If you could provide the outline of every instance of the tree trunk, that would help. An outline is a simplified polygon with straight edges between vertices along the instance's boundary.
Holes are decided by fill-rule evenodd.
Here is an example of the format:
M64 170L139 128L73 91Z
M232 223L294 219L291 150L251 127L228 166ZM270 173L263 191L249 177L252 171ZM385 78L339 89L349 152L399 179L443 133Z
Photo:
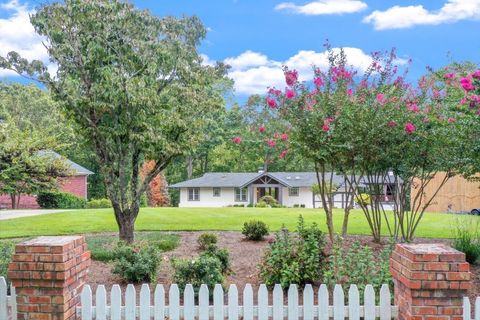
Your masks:
M118 204L114 204L113 206L116 219L119 230L119 240L124 241L130 244L134 242L134 229L136 218L138 215L139 207L134 204L132 209L127 209L121 210Z
M192 178L193 172L193 157L191 156L187 156L187 168L186 166L187 172L187 178L190 179Z
M11 194L10 195L11 201L11 205L12 209L16 209L17 208L17 204L16 197L15 193Z
M329 236L329 238L332 244L333 244L335 239L334 232L333 217L332 208L330 208L326 210L326 219Z
M347 205L345 209L344 210L344 215L342 227L342 237L344 237L347 235L348 227L348 221L351 208Z

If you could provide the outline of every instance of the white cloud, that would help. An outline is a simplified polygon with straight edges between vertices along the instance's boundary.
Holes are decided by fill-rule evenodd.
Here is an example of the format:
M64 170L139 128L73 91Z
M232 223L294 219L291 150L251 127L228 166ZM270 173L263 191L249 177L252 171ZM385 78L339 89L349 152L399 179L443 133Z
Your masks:
M318 67L323 70L328 69L328 54L326 51L320 52L302 50L284 61L278 61L270 59L265 55L257 52L253 52L249 50L236 57L231 57L224 60L224 62L232 66L229 75L235 82L235 88L237 93L242 94L262 94L266 93L268 87L275 87L281 89L285 88L285 82L283 72L281 68L284 65L291 69L296 69L299 74L299 81L311 80L313 77L313 71L312 66ZM360 72L365 71L370 65L372 61L371 57L358 48L347 47L343 49L347 57L348 64ZM334 52L338 52L340 48L333 48Z
M279 4L275 6L275 10L285 10L296 14L311 15L321 15L342 14L358 12L363 10L367 8L367 4L365 2L358 0L318 0L307 3L303 5L298 5L294 3L290 2L284 2Z
M363 22L373 24L376 30L394 29L409 28L418 25L436 25L444 23L451 23L462 20L473 20L480 19L480 0L448 0L439 10L433 11L426 10L422 5L402 6L395 6L383 11L376 10L364 18Z
M37 59L47 63L51 71L55 70L54 66L49 64L47 51L42 43L42 38L36 34L32 25L31 25L29 16L32 12L25 4L21 4L18 0L13 0L7 3L0 4L0 9L10 14L9 16L0 20L0 56L6 56L9 51L16 51L23 57L29 60ZM14 72L7 70L0 69L0 77L16 75Z

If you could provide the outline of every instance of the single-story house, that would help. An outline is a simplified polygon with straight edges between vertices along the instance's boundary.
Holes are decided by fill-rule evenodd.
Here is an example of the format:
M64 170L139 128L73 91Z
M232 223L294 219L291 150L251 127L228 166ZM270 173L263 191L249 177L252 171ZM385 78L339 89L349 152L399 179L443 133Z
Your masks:
M69 193L81 198L87 199L88 193L88 186L87 179L89 175L93 174L93 172L74 162L68 159L64 159L66 165L72 173L72 175L64 177L58 177L59 191ZM34 209L39 208L35 195L21 195L18 208L27 209ZM0 208L11 208L11 199L9 195L2 194L0 197ZM44 151L43 153L56 158L61 158L62 156L55 152L51 151Z
M280 204L288 207L299 206L310 208L323 207L320 197L312 192L312 186L318 183L316 172L266 172L260 171L253 173L249 172L231 173L206 173L201 177L177 183L169 186L171 188L176 188L180 189L179 207L222 207L238 205L253 206L265 195L269 195L275 198ZM345 178L341 175L333 174L333 183L338 186L338 190L334 195L334 206L338 208L346 207ZM388 209L392 199L385 193L384 197L385 201L384 207ZM386 192L392 188L385 188Z

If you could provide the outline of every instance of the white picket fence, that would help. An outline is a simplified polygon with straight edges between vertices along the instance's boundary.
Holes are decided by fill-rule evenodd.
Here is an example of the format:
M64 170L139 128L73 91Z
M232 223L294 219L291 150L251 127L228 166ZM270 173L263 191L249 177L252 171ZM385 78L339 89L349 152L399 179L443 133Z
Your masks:
M17 318L16 298L15 289L12 285L10 288L10 296L7 295L8 287L6 281L4 277L0 277L0 320L16 320Z
M475 320L480 320L480 297L477 297L475 301L474 312L474 318L472 319L471 316L472 312L471 305L470 301L468 297L464 297L463 302L463 320Z
M137 306L135 289L133 285L127 285L124 302L122 306L122 292L118 285L113 286L110 295L110 305L107 304L107 293L103 285L97 286L94 305L91 287L86 285L81 295L81 307L77 308L77 315L80 315L82 320L102 320L107 319L118 320L122 319L129 320L139 319L144 320L163 320L167 318L171 320L210 320L240 320L265 320L269 319L278 320L286 319L291 320L301 319L306 320L327 320L331 317L335 320L342 320L347 317L353 320L358 320L362 317L366 320L390 320L398 316L398 308L391 305L391 295L387 284L381 287L379 301L379 306L375 304L376 299L373 287L369 285L365 288L364 297L364 306L360 305L360 293L356 285L352 285L348 291L348 305L345 305L345 293L340 285L335 286L333 294L333 304L329 305L329 294L325 285L321 285L318 291L317 301L314 303L314 288L310 285L306 285L303 291L303 304L299 306L299 292L296 285L291 285L288 290L286 306L284 302L284 293L280 285L276 285L273 290L272 300L273 304L269 306L269 293L265 284L259 287L257 298L257 305L254 305L254 295L252 285L246 284L243 293L243 305L239 305L239 294L236 285L230 285L227 295L227 304L224 303L224 291L221 285L217 284L214 288L213 295L213 306L210 303L208 286L204 285L200 286L197 305L193 285L187 285L184 291L183 306L180 302L180 290L176 284L171 285L168 292L169 305L165 305L165 291L163 285L156 285L153 296L153 306L151 302L152 297L149 285L145 284L141 286L139 302Z

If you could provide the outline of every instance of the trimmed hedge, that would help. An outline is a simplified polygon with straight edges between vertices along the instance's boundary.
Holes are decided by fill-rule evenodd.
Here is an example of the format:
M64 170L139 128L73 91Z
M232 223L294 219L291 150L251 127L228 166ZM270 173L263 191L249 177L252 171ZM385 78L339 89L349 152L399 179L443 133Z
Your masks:
M101 199L93 199L89 201L88 202L86 206L88 208L111 208L112 206L112 204L110 200L105 198Z
M41 208L51 209L55 208L56 209L78 209L85 208L87 203L86 200L75 196L69 193L59 192L43 192L37 195L37 202Z

